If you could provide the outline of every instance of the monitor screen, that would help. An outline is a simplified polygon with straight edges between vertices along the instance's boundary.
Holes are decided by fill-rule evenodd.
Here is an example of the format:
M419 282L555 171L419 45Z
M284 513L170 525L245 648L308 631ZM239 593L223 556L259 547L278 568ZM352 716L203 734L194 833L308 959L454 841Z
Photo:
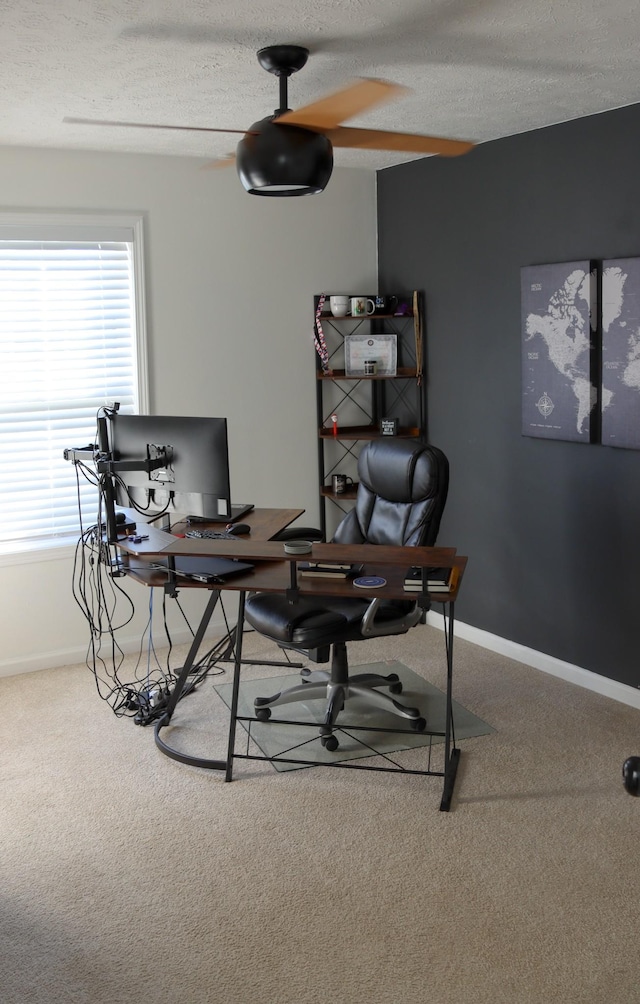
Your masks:
M115 414L110 415L108 426L109 446L114 463L154 460L165 455L166 463L154 470L116 470L116 501L121 506L138 508L148 513L171 512L218 521L228 520L232 518L226 418L212 418Z

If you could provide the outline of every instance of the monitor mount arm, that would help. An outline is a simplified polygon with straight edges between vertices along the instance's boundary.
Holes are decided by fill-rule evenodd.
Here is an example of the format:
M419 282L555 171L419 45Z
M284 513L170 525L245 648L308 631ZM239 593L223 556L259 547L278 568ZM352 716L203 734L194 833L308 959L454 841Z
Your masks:
M170 448L162 447L150 447L148 458L122 461L114 459L110 448L108 430L108 418L103 416L98 419L98 445L93 444L80 448L69 448L64 450L64 459L76 463L92 462L95 466L97 473L103 476L102 482L106 521L107 539L109 544L117 543L118 537L115 513L115 499L116 495L114 480L117 473L127 471L143 471L150 475L153 471L165 468L171 463L172 455Z
M98 473L112 475L119 472L130 471L143 471L149 474L156 470L167 467L171 460L171 454L163 451L155 457L144 460L114 461L108 455L100 454L95 458L96 468Z
M98 443L99 451L95 459L97 472L104 476L103 480L107 530L107 539L110 544L117 542L118 538L115 514L115 490L114 479L117 472L130 471L143 471L149 474L154 471L166 467L171 461L171 453L164 448L153 448L154 456L150 450L146 459L122 461L114 459L110 448L108 430L108 418L103 416L98 419Z

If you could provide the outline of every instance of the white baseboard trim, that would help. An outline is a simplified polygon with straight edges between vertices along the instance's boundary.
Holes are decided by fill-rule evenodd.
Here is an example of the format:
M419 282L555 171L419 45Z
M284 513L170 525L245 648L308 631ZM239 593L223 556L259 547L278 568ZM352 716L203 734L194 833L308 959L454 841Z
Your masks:
M24 674L36 671L80 664L84 663L87 656L87 644L83 646L76 646L52 652L35 654L25 658L0 660L0 678ZM140 651L140 634L135 634L130 636L118 636L118 644L126 655L132 654ZM185 627L178 630L172 629L171 636L173 645L187 644L191 642L192 636L188 629ZM227 631L221 618L219 622L213 619L204 637L219 638Z
M465 640L526 665L640 710L640 691L628 685L607 678L569 663L484 631L456 620L454 629L455 637ZM442 629L444 628L443 618L440 612L432 610L427 613L427 624Z

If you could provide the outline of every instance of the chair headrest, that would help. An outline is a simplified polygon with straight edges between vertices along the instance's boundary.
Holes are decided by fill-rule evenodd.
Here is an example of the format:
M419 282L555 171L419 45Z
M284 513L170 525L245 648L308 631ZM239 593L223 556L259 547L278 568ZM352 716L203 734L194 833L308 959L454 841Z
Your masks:
M423 443L418 443L414 440L390 439L375 440L367 444L361 452L358 462L358 476L361 482L374 493L392 502L403 503L412 503L433 497L440 489L437 478L434 478L433 448Z

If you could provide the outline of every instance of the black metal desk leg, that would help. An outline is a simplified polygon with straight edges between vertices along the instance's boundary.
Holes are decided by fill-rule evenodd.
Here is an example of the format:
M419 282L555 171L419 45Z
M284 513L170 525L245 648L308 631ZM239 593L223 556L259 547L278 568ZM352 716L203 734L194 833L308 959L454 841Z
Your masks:
M229 740L226 767L225 781L231 781L232 777L235 742L236 723L238 702L242 651L245 602L246 594L243 590L239 595L239 599L236 630L235 662L230 712L229 735Z
M167 705L167 712L163 719L163 724L168 724L183 691L187 678L190 673L201 645L212 615L220 597L220 590L213 590L208 601L195 634L183 667Z
M169 700L165 714L156 724L154 732L155 743L163 753L173 759L186 764L214 770L224 770L228 763L224 760L215 760L192 756L173 749L166 744L160 736L160 730L169 724L199 650L207 628L220 595L219 590L213 590L211 594L195 634L186 659L171 696Z
M452 601L449 605L449 613L447 621L446 604L443 608L445 620L445 640L447 664L446 713L445 736L445 776L440 811L449 811L455 783L460 756L460 750L455 747L455 737L453 733L452 690L453 666L454 610L454 605Z

